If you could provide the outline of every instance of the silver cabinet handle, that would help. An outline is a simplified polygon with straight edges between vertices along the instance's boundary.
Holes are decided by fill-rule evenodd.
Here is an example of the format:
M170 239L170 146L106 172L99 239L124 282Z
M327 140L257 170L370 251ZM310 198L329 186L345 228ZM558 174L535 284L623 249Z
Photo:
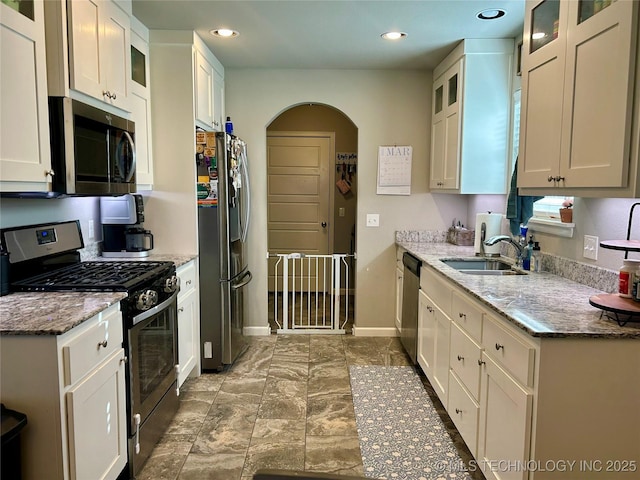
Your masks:
M486 364L486 362L480 359L478 359L478 365L481 366Z
M184 312L184 307L180 307L179 309L178 307L178 312L180 313Z
M123 362L124 364L128 363L128 357L125 356L121 358L120 361L121 365Z
M498 352L501 349L505 350L504 349L504 345L502 345L497 343L495 344L495 348Z
M457 356L458 361L464 361L464 357L460 355Z
M98 350L101 346L102 347L106 348L108 344L108 341L106 340L103 341L98 343L97 346Z
M466 319L466 314L465 314L461 312L459 312L459 318L461 318L462 320L462 318Z
M554 177L550 175L549 175L547 179L549 183L554 181Z
M55 173L53 169L50 169L45 171L45 176L51 176L51 177L55 176Z
M456 414L461 414L462 412L462 410L457 408L455 410Z

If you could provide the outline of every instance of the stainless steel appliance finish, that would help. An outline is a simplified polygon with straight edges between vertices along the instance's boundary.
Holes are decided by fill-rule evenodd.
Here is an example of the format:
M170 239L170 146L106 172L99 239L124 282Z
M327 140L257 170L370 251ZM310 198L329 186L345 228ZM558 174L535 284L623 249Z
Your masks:
M126 291L129 295L120 302L123 319L124 338L123 345L128 362L126 368L126 392L128 431L128 460L126 478L133 478L139 472L178 408L177 366L177 297L179 289L179 282L173 262L133 261L111 261L81 262L78 250L83 244L79 221L56 223L13 228L1 230L2 248L9 252L11 289L15 291Z
M232 363L245 346L243 331L243 288L252 278L244 254L250 211L249 187L247 169L246 146L242 140L225 133L215 133L215 157L198 156L198 177L205 176L217 184L217 203L210 200L199 202L198 208L201 339L201 362L203 370L222 370L224 366Z
M138 194L127 194L120 196L100 198L100 212L103 234L102 256L106 257L119 258L134 258L147 257L154 246L153 234L141 226L144 221L144 206L143 197Z
M414 364L417 364L418 308L418 297L420 286L420 276L421 260L406 252L403 255L404 276L403 281L401 329L401 340L404 347Z
M132 193L136 191L135 125L132 121L66 97L49 97L49 109L52 167L55 174L52 178L52 188L55 193L67 195L102 195Z

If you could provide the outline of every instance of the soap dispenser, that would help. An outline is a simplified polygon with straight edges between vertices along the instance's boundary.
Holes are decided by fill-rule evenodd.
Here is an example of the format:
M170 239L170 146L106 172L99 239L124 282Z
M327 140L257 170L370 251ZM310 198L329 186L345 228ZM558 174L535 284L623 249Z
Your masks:
M533 235L531 235L528 242L523 250L523 259L522 266L524 270L529 271L531 268L531 262L534 245L533 239Z
M231 120L230 116L227 116L225 124L225 132L230 135L233 134L233 124Z

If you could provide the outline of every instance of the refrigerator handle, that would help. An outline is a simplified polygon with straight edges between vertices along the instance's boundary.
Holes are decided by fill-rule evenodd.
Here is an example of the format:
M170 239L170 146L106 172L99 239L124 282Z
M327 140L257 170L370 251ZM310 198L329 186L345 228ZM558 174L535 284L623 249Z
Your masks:
M247 285L252 279L252 274L248 269L245 274L241 277L243 278L247 278L248 277L249 278L245 280L231 286L232 291L233 290L237 290Z
M240 169L243 176L244 192L246 192L246 215L244 219L241 240L245 243L247 238L248 233L251 210L251 190L249 182L249 177L246 148L246 145L244 145L241 151L241 167Z

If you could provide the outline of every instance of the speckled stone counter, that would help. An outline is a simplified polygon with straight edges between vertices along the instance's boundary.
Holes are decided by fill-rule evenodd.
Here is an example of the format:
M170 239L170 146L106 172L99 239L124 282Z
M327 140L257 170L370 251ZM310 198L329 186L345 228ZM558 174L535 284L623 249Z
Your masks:
M440 259L447 258L461 258L474 256L474 247L464 247L443 243L397 241L396 244L402 247L422 260L456 284L480 302L496 311L513 324L533 337L574 337L607 338L627 338L640 339L640 323L629 323L621 328L616 322L601 315L601 310L597 309L589 304L589 298L601 291L547 272L532 272L527 275L483 276L462 273L444 264Z
M0 297L0 335L60 335L94 316L127 296L126 292L19 292ZM87 257L83 261L172 261L178 268L196 258L196 255L152 254L147 257L141 258L121 258Z
M124 292L20 292L0 297L0 335L60 335L94 316L127 296Z

